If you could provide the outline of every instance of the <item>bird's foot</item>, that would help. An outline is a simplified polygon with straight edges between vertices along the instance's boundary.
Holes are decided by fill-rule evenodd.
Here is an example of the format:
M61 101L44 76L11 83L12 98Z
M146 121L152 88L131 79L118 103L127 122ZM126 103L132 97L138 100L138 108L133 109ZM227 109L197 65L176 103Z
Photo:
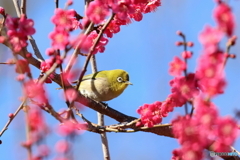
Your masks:
M96 101L97 103L104 106L105 108L106 110L108 106L108 104L107 103L100 101Z

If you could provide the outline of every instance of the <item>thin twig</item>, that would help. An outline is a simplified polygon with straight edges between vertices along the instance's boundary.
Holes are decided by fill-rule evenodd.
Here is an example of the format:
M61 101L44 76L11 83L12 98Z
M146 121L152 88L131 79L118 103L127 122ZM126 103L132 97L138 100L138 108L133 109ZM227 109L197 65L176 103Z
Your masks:
M240 152L237 150L232 146L231 147L231 148L233 152L237 152L238 154L239 156L240 154Z
M32 36L28 36L28 38L34 51L34 53L40 62L45 61L41 53L40 52L35 40Z
M134 129L129 130L121 128L122 127L117 128L113 128L110 126L109 128L109 126L104 129L108 132L128 132L128 133L132 132L130 133L142 131L150 129L149 127L142 127ZM159 125L155 125L152 127L150 128L159 128L166 127L170 127L173 125L171 124L157 124Z
M231 47L234 45L236 40L235 37L230 37L232 38L228 39L228 42L226 44L226 48L225 55L226 53L225 58L223 64L222 71L226 65L228 59L230 54L229 55Z
M58 63L55 62L50 69L46 72L45 73L43 77L37 82L41 83L44 83L47 78L53 73L58 66Z
M26 2L27 4L26 0L21 0L21 14L26 14Z
M55 0L55 7L58 8L59 6L59 0Z
M84 44L85 39L81 40L83 41L79 41L75 48L74 52L73 53L65 69L65 72L69 72L71 69L73 65L76 58L77 58L79 51L80 53L79 47L83 42ZM81 36L81 34L83 34L88 35L91 30L91 28L92 28L94 24L92 23L91 22L86 31L82 31L79 36Z
M182 34L183 36L182 35L184 44L183 47L184 45L184 52L187 52L187 44L185 35ZM187 102L184 104L185 108L185 113L187 116L188 112L188 107ZM187 67L184 71L185 78L187 75ZM184 61L186 65L187 63L187 58L184 58Z
M29 118L29 113L27 108L25 112L26 120L26 142L30 142L31 140L31 134L30 136L31 132L30 125L28 124L30 124L29 120L28 116ZM28 160L32 160L32 145L27 145L26 147L28 155Z
M9 65L16 64L14 63L4 62L0 62L0 64L4 64Z
M38 101L34 101L33 99L29 99L32 101L30 102L38 106L43 110L47 112L55 118L60 122L62 123L65 119L57 112L54 110L52 106L48 103L43 106L42 104L37 102Z
M187 44L185 35L182 33L180 33L179 36L181 36L183 39L184 52L187 52ZM187 116L188 112L188 108L187 101L184 105L185 109L185 113ZM187 74L187 67L184 71L184 75L186 78ZM187 58L184 58L184 61L186 65L187 63Z
M26 97L19 106L13 115L14 116L9 117L9 119L5 126L3 128L1 132L0 133L0 138L2 136L4 132L8 129L8 127L13 120L19 112L23 107L23 106L26 101Z
M13 0L13 3L18 16L19 18L21 15L21 13L19 5L18 0Z
M107 136L105 132L104 132L100 134L102 143L102 148L104 159L105 160L110 160L110 154L109 149ZM93 54L90 60L91 62L92 73L96 73L97 71L97 67L95 54L94 56ZM104 122L104 115L98 112L97 113L98 120L98 124L99 126L103 126L105 125Z

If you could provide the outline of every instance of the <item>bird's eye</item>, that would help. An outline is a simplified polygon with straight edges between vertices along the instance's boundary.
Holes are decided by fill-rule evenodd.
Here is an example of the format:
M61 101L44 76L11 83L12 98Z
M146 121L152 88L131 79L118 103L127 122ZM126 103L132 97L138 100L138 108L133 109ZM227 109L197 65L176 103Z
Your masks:
M122 77L119 77L118 76L117 81L121 83L122 81L123 83L123 81Z

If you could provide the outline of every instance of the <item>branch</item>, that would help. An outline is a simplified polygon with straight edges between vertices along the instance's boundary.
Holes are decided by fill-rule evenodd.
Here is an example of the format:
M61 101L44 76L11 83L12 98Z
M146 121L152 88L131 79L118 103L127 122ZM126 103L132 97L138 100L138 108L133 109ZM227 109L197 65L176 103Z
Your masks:
M21 0L21 14L26 14L26 0Z
M40 62L43 61L45 61L42 55L39 50L35 40L32 36L28 36L28 38L34 51L34 53Z
M23 107L23 106L26 101L26 97L19 106L15 112L11 117L10 116L8 121L0 133L0 138L2 136L4 132L8 129L8 127L12 121Z
M59 113L54 110L52 106L48 103L44 106L43 107L42 103L39 103L31 99L31 101L34 105L35 104L40 107L40 108L48 113L58 120L58 121L62 123L65 119L61 116L60 115Z
M110 160L110 154L109 150L108 141L107 137L106 132L104 132L100 134L101 138L102 144L103 155L105 160ZM97 67L95 55L92 55L91 60L90 58L91 63L92 73L96 73L97 71ZM104 123L104 115L98 112L97 113L98 121L98 125L102 126L106 125Z
M18 0L13 0L13 3L18 16L19 18L21 14L20 9L18 2Z
M30 123L29 118L29 113L27 108L25 113L26 119L26 142L30 142L31 140L31 131L29 123ZM28 156L28 159L31 160L32 158L32 145L28 145L24 147L27 149Z
M59 0L55 0L55 7L58 8L59 6Z

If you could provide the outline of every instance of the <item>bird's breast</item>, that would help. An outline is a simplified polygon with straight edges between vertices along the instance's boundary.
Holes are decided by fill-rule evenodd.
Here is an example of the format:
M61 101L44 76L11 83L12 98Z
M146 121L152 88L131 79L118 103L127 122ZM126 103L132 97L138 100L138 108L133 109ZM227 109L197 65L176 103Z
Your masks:
M81 82L79 90L80 90L81 94L82 94L88 97L97 101L108 101L120 95L113 90L112 90L111 86L107 80L103 78L96 78L98 79L93 79L85 80Z

